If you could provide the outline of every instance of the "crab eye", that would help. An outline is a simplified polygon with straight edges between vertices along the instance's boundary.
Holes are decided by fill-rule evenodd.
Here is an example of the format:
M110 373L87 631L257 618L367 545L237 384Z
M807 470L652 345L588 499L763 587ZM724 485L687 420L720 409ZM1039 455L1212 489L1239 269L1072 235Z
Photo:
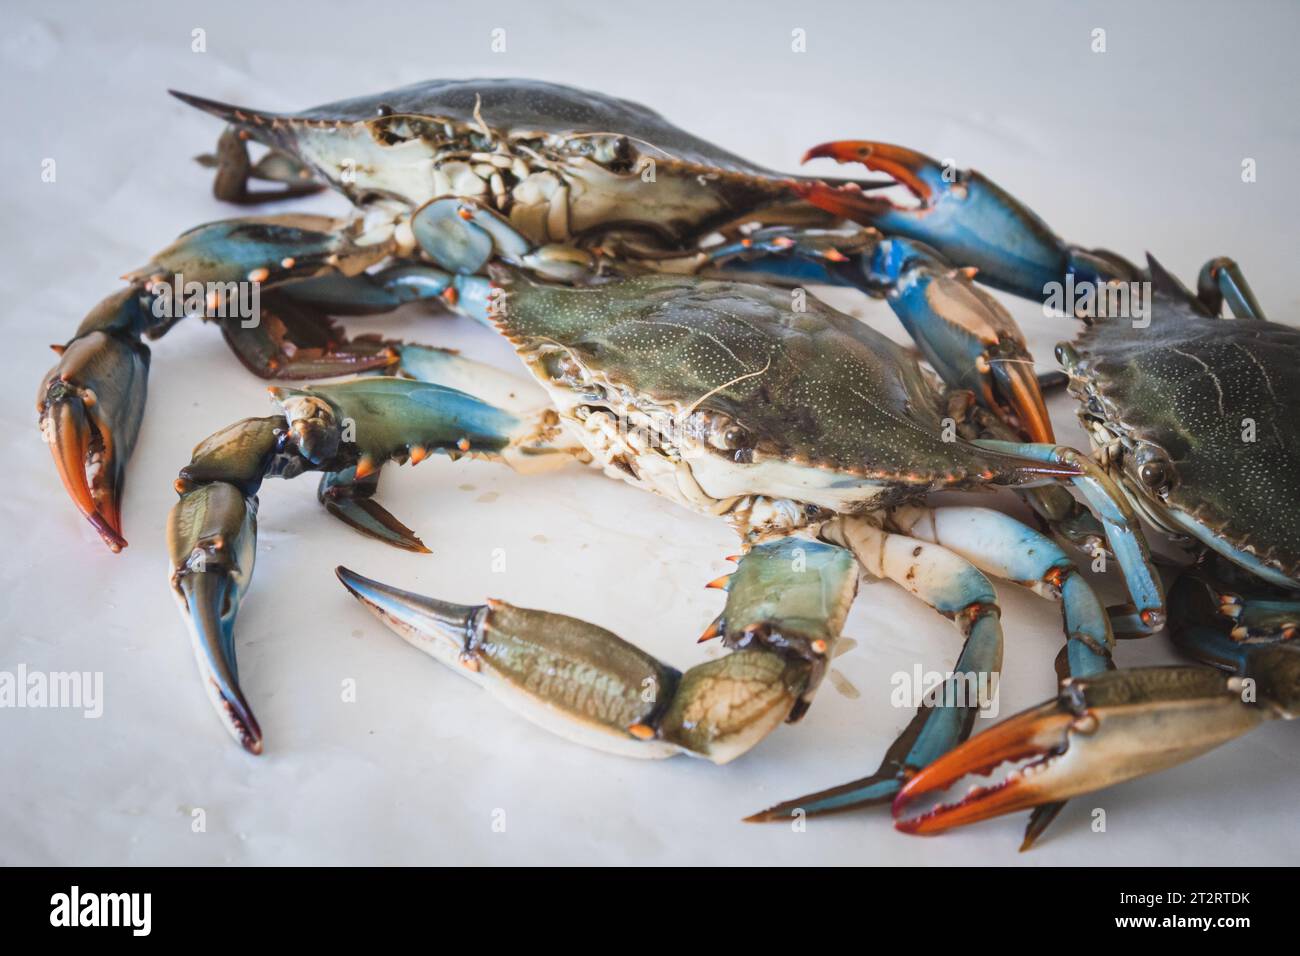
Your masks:
M1137 472L1139 480L1150 490L1156 493L1165 493L1173 483L1174 476L1173 467L1169 461L1160 457L1153 457L1138 464Z
M721 416L713 419L708 430L708 442L716 449L729 451L739 449L747 444L747 434L744 428L731 419Z
M1156 491L1168 484L1169 479L1168 468L1166 464L1160 461L1149 461L1139 467L1139 476L1144 484Z

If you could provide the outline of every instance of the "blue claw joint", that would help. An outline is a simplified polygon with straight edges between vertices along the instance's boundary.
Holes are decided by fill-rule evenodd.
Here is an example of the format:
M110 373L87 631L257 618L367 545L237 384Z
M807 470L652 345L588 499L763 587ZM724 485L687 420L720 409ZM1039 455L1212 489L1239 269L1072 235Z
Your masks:
M874 194L818 182L801 183L797 188L809 202L853 221L877 228L886 234L920 241L936 249L948 262L977 269L980 281L1031 300L1042 301L1049 293L1049 284L1060 284L1069 274L1082 283L1134 277L1138 270L1112 253L1092 253L1069 246L1053 233L1046 223L1017 199L977 172L962 170L902 146L870 141L835 141L809 149L804 160L826 157L842 162L858 162L892 176L919 201L916 206L902 206Z

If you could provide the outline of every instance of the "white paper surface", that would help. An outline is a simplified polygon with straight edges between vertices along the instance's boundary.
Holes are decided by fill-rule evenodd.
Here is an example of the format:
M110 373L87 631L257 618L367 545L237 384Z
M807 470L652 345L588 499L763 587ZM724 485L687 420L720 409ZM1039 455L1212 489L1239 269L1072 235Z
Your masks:
M167 86L266 109L295 109L437 76L524 75L596 88L655 106L680 125L763 164L793 170L805 147L828 139L860 137L905 143L991 175L1072 240L1139 256L1148 248L1189 281L1209 256L1236 255L1274 318L1295 316L1298 126L1294 10L1263 3L1227 18L1223 6L1193 4L799 5L412 3L39 4L7 2L0 37L0 92L7 124L1 155L5 480L0 500L0 670L102 671L105 700L100 720L63 710L0 710L0 862L97 864L466 863L770 864L839 863L1289 863L1300 856L1292 802L1300 772L1295 726L1271 725L1196 762L1072 802L1033 853L1017 856L1022 815L927 840L894 833L883 810L810 822L805 832L738 821L772 802L869 772L911 714L889 706L890 675L916 665L947 670L959 648L952 626L891 584L864 584L845 633L859 643L835 665L861 693L853 700L826 684L809 715L724 769L686 758L644 763L586 751L534 728L383 629L340 588L331 571L339 562L387 582L465 603L491 596L586 617L684 668L707 657L694 640L723 602L702 584L723 572L736 543L726 527L579 468L530 480L493 464L431 462L386 473L383 501L434 549L428 557L403 554L357 536L318 509L311 478L265 486L257 574L237 627L241 681L265 732L266 755L252 759L225 737L198 684L186 634L166 587L163 530L175 475L196 441L241 416L269 414L264 385L243 370L212 327L186 323L155 345L148 412L131 468L123 518L130 548L112 556L68 503L36 428L32 399L51 352L122 275L191 225L241 214L210 197L210 174L191 159L214 146L220 123L165 96ZM1061 632L1056 607L1010 585L1001 585L1007 643L1003 715L1047 697ZM514 360L505 345L469 323L412 310L351 326L456 348L508 368ZM1046 370L1054 342L1074 331L1030 304L1008 301ZM1163 638L1120 646L1126 665L1174 660ZM835 301L901 339L886 307L846 294ZM1050 403L1063 440L1082 445L1068 398ZM329 195L282 208L343 211L343 200ZM1106 29L1107 53L1090 51L1092 29ZM807 53L791 52L792 30L806 30ZM1257 161L1258 182L1241 182L1245 157ZM506 52L491 53L492 29L505 29ZM344 680L356 681L356 703L340 700ZM45 158L56 160L56 182L41 181ZM1093 809L1105 809L1106 832L1092 831ZM206 52L192 52L193 30L205 30ZM504 574L491 570L496 548L506 555Z

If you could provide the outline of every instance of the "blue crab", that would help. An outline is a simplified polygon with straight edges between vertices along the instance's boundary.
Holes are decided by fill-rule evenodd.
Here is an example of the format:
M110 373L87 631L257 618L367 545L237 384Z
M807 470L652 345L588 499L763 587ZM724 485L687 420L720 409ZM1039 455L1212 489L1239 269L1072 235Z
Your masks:
M1144 270L1112 252L1068 246L1014 197L974 171L947 175L939 162L902 146L850 140L815 148L810 155L865 162L869 168L894 174L921 202L912 209L827 186L815 186L816 201L854 219L930 244L952 263L978 265L986 282L1028 298L1044 298L1068 276L1105 288L1137 281L1147 285L1135 314L1117 315L1090 308L1085 331L1056 350L1098 462L1149 524L1184 545L1194 557L1170 589L1169 632L1177 648L1200 665L1140 668L1067 676L1056 698L999 724L913 774L894 802L896 824L907 832L932 833L1034 806L1049 814L1068 798L1187 761L1270 720L1300 715L1300 646L1294 642L1300 616L1300 428L1300 329L1269 322L1237 263L1223 256L1206 262L1192 291L1150 257ZM1148 634L1151 626L1123 612L1114 616L1117 632ZM987 776L1007 763L1015 765L997 782L962 789L971 777ZM830 793L857 792L854 783Z
M215 155L217 196L240 203L264 199L248 179L280 181L285 199L330 184L356 206L350 219L285 214L212 223L185 233L89 314L40 389L40 417L66 488L111 548L121 548L120 485L143 410L149 352L145 344L190 312L215 320L242 361L259 375L280 380L366 373L352 382L275 390L279 414L238 422L201 443L176 483L180 499L169 520L173 590L190 626L203 683L226 728L248 751L261 752L262 734L237 681L233 622L253 569L257 493L264 478L322 472L318 494L326 509L358 530L407 550L424 550L418 538L374 499L382 466L439 453L488 456L529 471L575 459L733 524L745 549L727 586L727 606L705 635L721 637L734 653L681 674L597 626L495 602L468 608L427 599L339 570L347 588L410 642L464 671L543 724L602 748L652 757L684 752L725 763L809 706L855 591L859 568L896 580L953 620L967 641L952 678L922 706L855 804L889 802L915 772L967 736L979 704L960 693L967 677L996 675L1002 655L996 596L984 572L1023 583L1063 604L1067 671L1081 677L1109 669L1113 631L1103 609L1064 551L1042 533L987 508L929 508L929 491L1009 485L1023 494L1052 530L1075 542L1106 541L1123 567L1136 614L1151 628L1163 621L1164 604L1130 505L1106 473L1078 453L1055 444L1024 341L1004 310L962 270L924 243L846 221L837 203L865 201L873 181L830 181L772 173L685 133L645 108L610 97L532 81L439 81L285 116L178 96L230 122ZM347 341L329 315L384 312L415 300L441 302L503 331L552 400L544 409L522 406L508 377L444 351L372 338ZM786 291L810 281L846 285L886 298L948 390L941 390L912 355L830 308ZM261 299L253 322L224 308L251 284ZM177 310L172 281L200 284L199 300ZM254 166L245 147L251 138L271 150ZM1076 486L1093 510L1082 508L1060 483Z
M213 157L216 196L238 203L291 197L330 185L354 204L349 218L284 214L219 221L193 228L126 277L129 284L91 310L40 387L37 410L59 474L75 505L115 552L125 545L120 512L124 475L142 420L151 354L145 340L159 337L188 314L218 323L229 346L253 373L285 381L401 367L400 344L371 336L350 340L329 316L388 312L410 301L436 302L485 320L488 263L505 260L544 278L576 280L596 272L767 271L766 280L792 286L820 273L878 296L876 231L840 228L840 217L803 198L824 182L772 172L685 132L645 107L599 93L530 80L437 80L288 115L244 109L177 92L178 98L229 122ZM963 288L942 322L976 332L981 365L967 368L970 386L1026 439L1050 441L1050 427L1022 338L997 304ZM833 187L861 194L879 183L849 180ZM255 165L248 158L250 140L270 149ZM249 189L252 177L281 183L275 191ZM944 264L925 262L914 268L946 271Z
M260 753L263 737L237 681L233 624L252 572L258 491L263 478L323 471L329 486L392 461L421 460L432 452L493 458L522 469L575 458L593 463L609 475L730 523L743 542L735 573L712 584L727 591L725 606L704 637L721 639L732 653L681 672L598 626L550 611L521 609L498 600L465 606L423 597L339 568L343 585L401 638L480 683L522 714L559 734L608 751L645 758L684 753L724 763L746 752L783 721L799 719L812 701L856 591L860 569L897 582L954 622L966 641L950 683L926 701L881 766L876 802L891 800L912 772L965 738L982 702L960 692L974 677L997 678L1003 650L997 596L985 573L1024 584L1061 603L1071 672L1089 675L1109 668L1113 637L1105 610L1065 553L1049 538L1000 511L979 507L930 507L929 492L1070 482L1085 495L1122 562L1133 600L1152 622L1163 618L1163 600L1132 511L1110 479L1085 457L1062 446L979 437L1007 427L964 391L941 390L911 354L863 324L812 299L798 312L783 289L691 275L623 278L577 287L539 282L516 268L497 264L491 320L550 399L542 409L523 409L509 400L518 390L464 358L424 348L406 359L425 379L367 376L336 384L273 389L280 414L242 421L202 442L176 484L180 498L169 519L172 585L192 634L200 671L224 725L247 750ZM947 441L943 420L955 417L960 429Z

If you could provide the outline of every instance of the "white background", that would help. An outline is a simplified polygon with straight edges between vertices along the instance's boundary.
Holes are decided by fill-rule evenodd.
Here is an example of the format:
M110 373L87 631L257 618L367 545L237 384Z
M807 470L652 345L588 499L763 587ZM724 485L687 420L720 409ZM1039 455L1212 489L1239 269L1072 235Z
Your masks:
M1274 319L1296 315L1297 13L1286 4L800 4L424 3L5 4L0 40L3 373L4 478L0 500L0 668L103 671L106 699L102 720L64 711L0 711L0 863L1024 863L1287 863L1300 855L1293 805L1300 772L1295 726L1270 725L1198 762L1072 802L1036 851L1018 857L1019 814L930 840L896 834L883 811L811 821L806 833L740 824L740 817L778 800L866 773L911 715L888 705L890 676L917 663L946 670L958 650L952 626L890 584L864 584L845 633L859 643L836 666L861 692L854 700L825 685L809 715L725 769L683 758L651 764L588 752L536 729L383 630L334 581L336 563L401 586L473 604L487 595L582 616L616 631L684 669L710 653L693 642L723 601L701 585L724 571L736 543L726 527L580 469L528 480L492 464L438 461L386 473L383 501L422 534L434 554L414 557L366 540L322 514L309 479L264 488L257 574L237 627L242 683L265 732L266 755L253 759L225 737L198 684L187 638L166 586L163 532L174 477L196 441L240 416L270 414L263 388L226 350L216 329L190 322L155 344L148 412L131 468L123 521L130 548L113 557L68 503L36 428L32 399L39 379L87 309L186 227L240 213L210 198L210 173L190 160L216 143L220 123L165 96L167 86L263 108L293 110L432 77L530 76L600 89L652 105L677 123L758 162L792 171L806 146L837 137L902 142L994 176L1074 242L1110 246L1133 258L1149 249L1188 279L1213 254L1237 255ZM1047 697L1061 631L1054 606L1003 584L1007 646L1003 714ZM509 368L513 356L485 330L415 309L353 327L450 346ZM1069 326L1012 302L1044 369ZM1120 646L1125 664L1172 660L1163 637ZM887 308L850 296L836 300L897 336ZM1082 443L1068 398L1051 402L1063 440ZM332 194L293 207L342 211ZM490 31L506 28L507 53L490 53ZM1090 52L1092 28L1107 29L1107 53ZM1242 158L1257 160L1258 182L1241 183ZM792 29L807 30L807 53L790 52ZM1107 810L1106 833L1090 830L1091 808ZM193 28L206 29L207 53L190 52ZM491 572L492 549L506 549L507 573ZM41 161L57 160L57 182L41 182ZM206 811L207 832L191 832L191 809ZM357 702L339 700L345 678L357 681ZM494 810L505 810L506 832L492 832Z

